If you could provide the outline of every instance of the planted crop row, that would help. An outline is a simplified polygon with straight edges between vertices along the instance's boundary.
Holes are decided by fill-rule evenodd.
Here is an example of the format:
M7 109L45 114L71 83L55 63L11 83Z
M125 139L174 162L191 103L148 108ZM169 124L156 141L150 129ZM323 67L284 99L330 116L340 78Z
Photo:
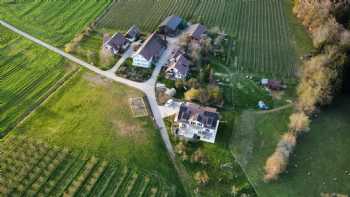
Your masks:
M0 118L0 133L6 131L15 125L22 117L26 113L32 109L48 91L52 87L64 76L65 72L63 59L59 56L22 38L15 36L6 36L4 40L0 54L0 70L2 82L0 97L0 111L2 112ZM0 31L7 35L13 35L15 34L1 26Z
M110 4L111 0L91 0L87 1L17 1L14 3L5 3L4 1L0 1L0 14L1 18L34 35L56 46L61 47L72 40L74 36L90 23Z
M166 196L162 194L173 194L165 182L155 176L150 176L120 164L112 163L82 154L74 154L65 149L61 149L56 147L52 148L44 143L33 140L20 137L10 137L0 144L2 152L0 156L1 160L0 166L2 171L0 178L0 196L12 195L15 196L109 196Z
M179 0L175 1L163 0L121 0L114 3L109 11L99 22L98 26L104 28L110 28L122 30L127 30L131 25L135 24L139 26L143 31L150 32L155 31L157 27L162 20L169 15L173 14L182 16L186 19L192 18L194 11L197 7L200 1L198 0Z
M280 77L292 77L295 73L296 58L292 44L289 28L283 8L283 1L275 0L239 0L235 1L229 0L179 0L175 1L165 0L123 0L115 2L107 14L103 17L98 25L103 28L109 28L121 30L127 30L131 25L136 24L145 32L151 32L156 30L158 25L169 15L173 14L181 16L186 19L193 22L201 22L210 28L217 26L235 39L236 43L235 52L227 48L227 53L228 57L224 63L234 72L249 73Z

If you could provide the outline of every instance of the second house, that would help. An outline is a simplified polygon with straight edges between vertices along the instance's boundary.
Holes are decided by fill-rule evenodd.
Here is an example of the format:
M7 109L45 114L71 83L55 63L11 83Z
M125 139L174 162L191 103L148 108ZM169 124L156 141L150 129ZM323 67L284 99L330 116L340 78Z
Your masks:
M156 33L152 33L141 46L133 57L133 63L131 63L135 66L146 68L150 68L152 64L159 60L159 59L164 51L166 50L167 46L167 42L160 35Z

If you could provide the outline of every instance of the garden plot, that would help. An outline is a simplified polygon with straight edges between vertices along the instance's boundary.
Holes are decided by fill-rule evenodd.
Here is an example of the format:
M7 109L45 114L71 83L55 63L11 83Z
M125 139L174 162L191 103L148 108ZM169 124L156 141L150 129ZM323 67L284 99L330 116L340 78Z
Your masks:
M129 98L129 104L134 117L144 117L148 115L148 111L145 104L144 99L141 97L138 97L134 98Z

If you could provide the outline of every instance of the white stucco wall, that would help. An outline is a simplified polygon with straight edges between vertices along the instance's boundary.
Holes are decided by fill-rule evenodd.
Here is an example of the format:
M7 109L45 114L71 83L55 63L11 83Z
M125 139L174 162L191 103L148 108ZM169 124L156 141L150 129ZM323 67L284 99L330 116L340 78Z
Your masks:
M144 56L137 54L139 55L135 55L133 58L133 65L136 66L146 68L150 68L152 61L152 59L149 60L149 61L143 57Z

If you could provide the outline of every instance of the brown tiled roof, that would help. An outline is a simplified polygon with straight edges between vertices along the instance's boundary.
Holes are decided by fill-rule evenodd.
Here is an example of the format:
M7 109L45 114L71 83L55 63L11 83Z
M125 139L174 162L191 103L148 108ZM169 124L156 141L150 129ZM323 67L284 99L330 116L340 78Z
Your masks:
M198 23L199 24L195 24L189 27L189 35L194 38L196 39L200 39L202 35L206 32L207 32L207 31L206 27Z
M116 49L120 48L125 44L130 41L126 39L123 34L119 33L116 34L114 34L111 39L108 40L107 43L109 45Z
M167 44L165 40L163 40L161 36L154 32L149 36L140 48L137 53L138 54L142 55L145 59L149 60L153 57L158 55L166 48Z
M219 119L219 114L215 108L205 107L192 103L186 102L188 103L183 103L180 107L180 109L178 114L177 121L181 122L188 123L193 120L201 123L207 128L214 129L216 126Z

